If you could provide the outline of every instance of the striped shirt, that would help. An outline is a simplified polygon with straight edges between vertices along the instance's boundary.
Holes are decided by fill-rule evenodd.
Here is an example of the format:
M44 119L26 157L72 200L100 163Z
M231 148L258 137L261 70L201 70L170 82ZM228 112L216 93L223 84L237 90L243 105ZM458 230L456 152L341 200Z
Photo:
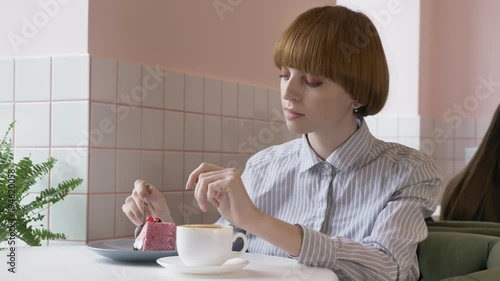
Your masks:
M436 207L441 184L440 173L436 165L423 153L396 143L388 143L375 139L362 119L359 129L324 161L317 156L310 146L305 135L301 138L260 151L248 160L242 179L253 202L264 213L292 224L301 225L304 234L300 254L296 258L300 263L332 269L341 280L419 280L418 262L416 254L417 244L427 237L427 228L424 219L432 215ZM288 257L287 253L251 233L247 233L249 244L248 252ZM218 223L228 223L221 219Z

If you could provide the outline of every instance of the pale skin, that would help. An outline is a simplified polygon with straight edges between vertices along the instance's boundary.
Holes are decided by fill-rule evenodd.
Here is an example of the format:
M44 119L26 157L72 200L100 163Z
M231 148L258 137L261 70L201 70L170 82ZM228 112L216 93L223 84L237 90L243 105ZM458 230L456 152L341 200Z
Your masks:
M280 83L282 103L287 125L290 130L298 134L307 134L309 144L319 157L324 160L337 148L345 142L357 129L357 122L353 112L353 99L336 83L326 78L313 76L292 68L282 67L280 75L281 79ZM194 189L194 195L202 212L208 210L208 204L214 205L225 220L265 240L293 256L299 256L303 237L302 228L267 215L257 208L253 203L246 190L238 170L233 168L225 168L207 163L203 163L190 174L185 189ZM132 195L133 199L128 200L123 208L129 218L139 215L137 200L144 194L152 194L143 191L142 187L146 182L137 182ZM362 106L358 103L355 107Z
M155 218L160 218L164 222L173 222L168 206L163 196L154 185L146 186L147 181L141 180L137 180L134 184L134 188L131 195L126 198L125 202L122 206L122 210L131 221L137 226L141 225L143 223L142 216L143 218L142 209L143 202L147 204L146 216L150 215Z

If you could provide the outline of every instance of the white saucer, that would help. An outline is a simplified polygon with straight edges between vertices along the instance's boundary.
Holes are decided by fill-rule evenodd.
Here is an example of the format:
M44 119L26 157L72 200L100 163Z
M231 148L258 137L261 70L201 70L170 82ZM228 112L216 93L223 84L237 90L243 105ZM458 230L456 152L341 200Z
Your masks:
M157 263L166 268L174 272L182 273L195 274L215 274L228 273L242 268L249 264L249 261L241 258L234 258L227 261L223 265L217 266L191 266L185 265L182 261L179 256L170 256L157 259Z

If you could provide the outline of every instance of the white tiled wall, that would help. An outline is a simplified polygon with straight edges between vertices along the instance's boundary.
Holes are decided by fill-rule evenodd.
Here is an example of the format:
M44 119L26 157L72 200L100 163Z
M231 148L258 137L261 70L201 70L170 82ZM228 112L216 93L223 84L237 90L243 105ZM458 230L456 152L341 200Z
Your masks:
M222 103L221 107L223 116L236 116L238 107L237 84L232 82L223 81L222 84Z
M269 120L268 99L268 90L263 88L255 88L254 91L253 111L253 115L256 119L265 120Z
M117 148L134 149L141 149L141 108L123 105L118 105L117 110L120 114L118 115L117 122Z
M160 151L141 151L141 167L140 174L139 178L148 180L148 182L161 189L163 189L162 184L163 186L163 153Z
M68 147L80 146L87 147L89 140L88 128L89 126L89 105L88 101L80 101L76 102L70 101L72 102L52 102L51 115L51 146L64 146Z
M142 105L145 107L149 107L163 109L165 96L164 97L165 80L166 72L159 68L145 68L142 72L142 86L143 90L142 101Z
M221 146L221 150L224 152L234 153L238 151L238 134L233 133L238 131L238 120L234 118L232 118L222 117L222 125Z
M14 59L0 59L0 102L12 102L14 99Z
M116 172L115 170L117 157L116 156L116 149L99 149L95 148L90 150L89 179L89 193L94 194L102 193L111 194L115 193Z
M164 109L180 110L184 110L184 97L185 83L184 78L185 80L184 74L172 72L165 73L164 98Z
M221 115L221 108L222 102L221 104L222 92L222 81L213 79L206 78L204 81L204 112L208 114Z
M14 104L9 102L5 102L7 103L0 103L0 112L2 112L2 114L0 114L0 128L2 128L2 130L6 130L11 122L13 122L14 118ZM14 135L12 131L11 131L8 138L12 139ZM0 135L3 139L4 134Z
M91 59L91 70L90 74L92 83L90 84L91 88L90 95L92 100L95 101L116 102L117 96L117 68L118 66L116 60L101 58L97 59Z
M44 57L42 58L17 58L15 61L15 101L48 101L51 97L51 57ZM59 78L55 77L53 81Z
M141 123L141 149L150 149L161 150L163 147L163 135L164 124L163 126L164 119L163 114L164 114L163 110L157 109L142 108Z
M44 212L44 228L48 228L54 232L61 232L67 234L69 241L85 241L87 237L86 233L87 211L88 170L89 86L89 55L53 57L26 57L0 60L0 131L4 131L9 123L15 120L14 134L10 135L15 148L14 152L15 162L24 157L28 157L37 164L47 161L48 157L55 157L57 161L50 174L45 176L30 188L30 195L26 198L35 198L42 191L50 186L55 187L63 180L79 177L83 179L83 184L75 189L65 200L50 206Z
M88 222L89 232L89 237L93 237L93 239L105 239L110 237L114 237L115 227L115 194L108 194L106 195L89 195L89 217Z
M140 178L140 174L141 168L140 164L141 162L141 152L137 150L138 151L124 150L117 150L116 171L116 179L117 177L116 186L116 192L128 193L132 190L132 186L135 180Z
M204 123L203 119L203 115L199 114L186 113L184 117L185 118L184 137L184 149L190 151L201 151L203 148L203 132L204 128L203 127Z
M424 119L421 123L421 150L435 159L435 160L442 170L444 175L445 183L464 168L466 163L465 149L471 147L477 147L480 143L491 121L491 118L477 118L461 119L460 122L448 122L442 118L430 119Z
M117 116L118 118L122 117L122 112L117 113L118 108L115 104L111 104L95 102L91 102L90 117L90 127L89 138L90 146L95 147L112 148L116 147Z
M238 87L238 115L239 117L250 118L254 118L253 114L254 92L254 88L250 86L244 85L239 84Z
M63 233L66 235L68 240L85 241L87 238L87 226L88 228L87 219L87 195L72 195L70 194L61 201L50 207L50 216L49 223L51 231Z
M19 147L48 147L50 143L50 116L51 106L50 102L31 102L27 103L15 103L15 113L14 117L16 121L15 130L15 145Z
M204 96L203 89L204 91L204 82L203 77L194 76L190 75L185 75L185 110L189 112L196 112L201 113L203 112ZM206 97L209 98L211 97Z
M379 116L370 116L365 119L371 133L376 137L382 140L390 142L396 142L418 150L420 149L420 116L389 116L381 115Z
M52 87L52 100L87 100L89 96L89 56L85 55L79 56L55 57L52 60L52 72L53 76Z
M182 191L185 185L184 170L184 152L164 152L163 157L164 157L163 164L163 191Z
M141 82L142 70L141 65L127 63L125 62L118 62L117 77L117 99L120 104L135 105L141 105L142 95L142 86Z
M221 123L222 118L219 116L205 116L204 121L204 125L203 148L204 151L215 151L213 152L221 151Z
M164 148L168 150L182 150L184 147L184 113L180 112L170 111L164 111Z
M61 148L51 147L51 156L57 159L56 163L50 174L51 181L51 185L56 186L60 183L71 178L79 178L83 179L83 183L75 189L72 193L86 194L88 191L88 148Z

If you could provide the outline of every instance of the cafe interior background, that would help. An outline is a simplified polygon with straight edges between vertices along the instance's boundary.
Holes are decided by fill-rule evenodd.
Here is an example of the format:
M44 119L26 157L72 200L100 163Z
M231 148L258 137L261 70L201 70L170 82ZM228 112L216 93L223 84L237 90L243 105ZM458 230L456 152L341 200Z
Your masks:
M500 38L498 34L500 1L446 0L340 0L336 1L302 0L165 0L161 1L111 0L1 0L0 5L0 127L2 135L12 121L17 120L11 136L15 150L15 160L30 155L33 162L41 162L53 155L58 161L55 169L31 188L27 201L37 196L41 190L70 178L83 178L83 183L65 198L42 212L46 215L40 227L67 234L67 240L43 241L42 245L73 245L98 240L133 236L135 226L122 213L121 206L131 191L135 179L146 179L162 191L177 223L213 223L219 217L214 207L207 213L201 213L193 200L193 192L183 190L188 174L203 161L227 167L244 168L246 160L258 150L298 137L286 129L280 106L278 72L272 61L273 45L280 33L297 15L311 7L338 4L366 12L375 23L381 35L388 59L391 77L390 95L386 108L378 115L366 118L370 131L378 138L403 144L424 151L438 163L446 181L463 168L481 140L500 101Z

